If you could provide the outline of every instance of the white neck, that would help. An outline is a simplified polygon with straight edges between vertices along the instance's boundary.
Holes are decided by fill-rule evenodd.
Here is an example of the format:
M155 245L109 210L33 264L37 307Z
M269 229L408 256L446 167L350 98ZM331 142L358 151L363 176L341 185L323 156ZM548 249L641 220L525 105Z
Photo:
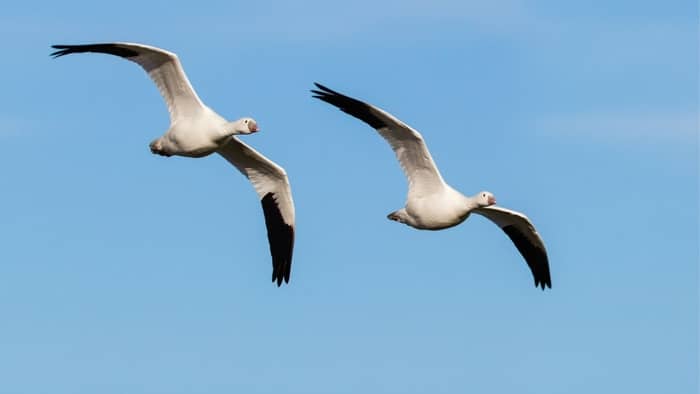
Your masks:
M475 209L480 207L480 205L478 201L478 193L476 196L468 197L465 196L465 203L467 211L470 212Z
M222 129L221 133L221 137L229 137L233 135L237 134L236 129L240 126L239 121L235 121L231 122L227 122L223 128Z

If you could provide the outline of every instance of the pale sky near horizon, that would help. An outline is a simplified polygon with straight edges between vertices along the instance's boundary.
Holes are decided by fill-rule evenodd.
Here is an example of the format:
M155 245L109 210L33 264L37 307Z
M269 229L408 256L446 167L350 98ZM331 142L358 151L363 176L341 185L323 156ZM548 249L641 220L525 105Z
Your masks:
M0 202L0 394L127 393L582 393L698 393L698 4L690 1L557 2L553 1L300 1L137 2L128 0L114 3L28 1L5 5L0 20L3 45L0 104ZM271 262L260 203L249 182L219 156L197 159L155 157L147 144L169 127L166 108L154 85L137 65L112 56L89 54L50 59L51 44L139 41L177 52L200 98L225 117L254 116L263 131L244 140L288 170L296 204L297 236L290 284L278 288L270 282ZM407 184L388 145L369 127L310 95L314 81L387 110L422 133L446 181L466 195L489 189L503 206L526 213L536 225L548 247L553 289L536 290L526 264L503 232L482 217L472 217L456 228L436 232L418 231L387 220L385 215L403 206Z

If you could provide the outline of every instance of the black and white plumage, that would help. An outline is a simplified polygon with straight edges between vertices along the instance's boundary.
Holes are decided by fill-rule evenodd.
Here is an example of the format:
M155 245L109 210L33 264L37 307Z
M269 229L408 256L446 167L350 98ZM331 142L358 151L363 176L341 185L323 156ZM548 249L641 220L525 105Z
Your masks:
M295 210L292 198L291 190L287 175L284 169L262 155L235 137L231 137L228 142L219 149L218 153L233 165L249 179L261 199L266 225L273 265L272 281L280 286L283 280L288 284L290 276L295 233Z
M530 220L522 213L495 206L496 200L492 193L484 191L469 198L454 189L444 181L420 133L385 111L372 105L334 91L316 82L317 90L312 90L313 96L332 105L370 125L387 141L393 150L408 180L408 194L405 207L389 214L388 218L418 229L437 230L452 227L466 220L470 213L482 215L498 225L510 238L527 263L534 277L535 286L543 288L547 287L551 288L551 280L548 259L544 243Z
M191 157L201 157L217 152L233 165L250 180L261 200L267 231L273 266L272 280L279 286L284 282L289 283L294 242L295 212L289 181L284 169L235 137L234 134L249 134L257 131L257 123L251 118L243 118L234 122L228 122L203 104L191 86L175 54L158 48L139 44L119 43L80 45L55 45L54 58L74 53L95 52L116 55L132 61L143 67L154 81L166 102L170 113L171 127L163 136L150 144L152 152L165 156L177 155Z
M77 53L100 53L118 56L137 64L145 70L158 88L166 103L170 116L170 127L163 136L151 142L150 148L153 153L165 156L178 155L192 157L201 157L214 153L225 140L232 135L253 133L258 131L257 123L253 118L246 117L230 122L205 105L196 94L187 77L176 54L160 48L141 44L116 42L80 45L55 45L51 47L58 50L50 54L55 58Z

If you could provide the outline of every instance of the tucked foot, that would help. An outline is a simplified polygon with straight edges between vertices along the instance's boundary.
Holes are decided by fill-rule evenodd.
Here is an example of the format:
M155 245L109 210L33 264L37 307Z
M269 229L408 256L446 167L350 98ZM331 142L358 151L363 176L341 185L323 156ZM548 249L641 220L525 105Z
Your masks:
M407 221L409 220L409 218L405 208L402 208L387 215L388 220L396 221L400 223L411 223Z
M152 153L155 154L167 157L173 156L172 155L165 151L162 146L161 142L159 139L154 141L149 144L149 147Z

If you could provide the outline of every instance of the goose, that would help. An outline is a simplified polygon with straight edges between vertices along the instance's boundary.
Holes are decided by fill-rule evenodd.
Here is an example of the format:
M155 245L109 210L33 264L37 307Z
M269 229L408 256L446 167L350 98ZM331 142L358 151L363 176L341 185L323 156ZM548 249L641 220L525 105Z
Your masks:
M367 103L339 93L315 82L316 89L311 90L313 97L319 99L336 107L348 114L363 121L373 128L388 142L395 154L408 180L408 191L405 207L388 214L387 218L420 230L440 230L455 226L463 222L473 213L484 216L500 227L512 241L525 260L531 271L534 278L535 287L551 288L551 280L548 259L543 240L528 217L519 212L497 206L495 196L486 190L469 197L457 191L444 181L420 133L386 111Z
M114 55L136 63L144 69L156 85L166 103L170 116L170 127L162 136L152 141L149 146L152 153L164 156L176 155L190 157L202 157L213 153L229 136L254 133L258 131L257 122L252 118L246 117L230 122L205 105L196 94L187 77L176 54L157 47L134 43L115 42L78 45L52 45L57 50L50 55L55 58L71 54L92 52Z
M281 286L282 282L289 283L295 234L295 210L287 171L234 136L258 132L257 124L253 118L242 118L233 122L228 122L202 103L192 88L175 54L159 48L139 44L123 43L104 43L81 45L54 45L55 52L51 54L54 58L74 53L93 52L116 55L135 62L143 67L156 84L167 104L171 120L170 129L161 137L151 143L150 148L154 154L165 156L203 157L216 152L229 162L251 182L261 201L267 232L273 268L272 281Z

